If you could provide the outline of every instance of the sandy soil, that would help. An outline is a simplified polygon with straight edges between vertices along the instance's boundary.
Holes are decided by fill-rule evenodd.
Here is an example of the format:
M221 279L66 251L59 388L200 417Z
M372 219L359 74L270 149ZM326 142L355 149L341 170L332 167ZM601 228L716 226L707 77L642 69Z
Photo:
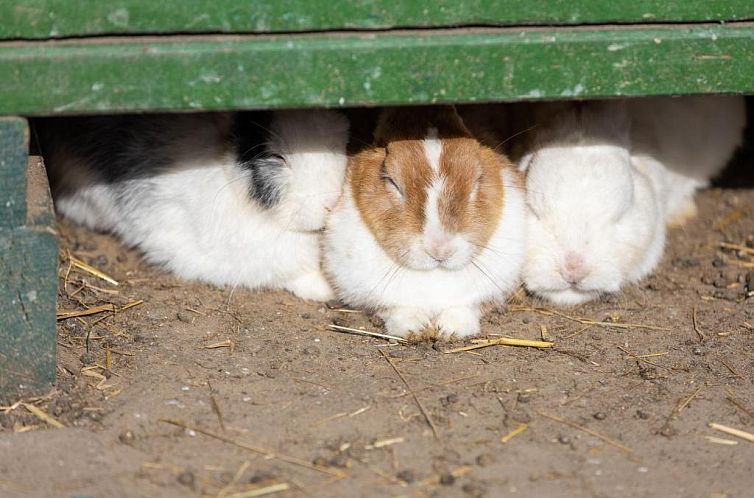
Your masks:
M302 302L285 293L233 292L178 280L140 262L138 253L124 249L110 236L94 234L61 222L62 248L121 282L117 287L75 268L68 273L68 256L62 257L59 309L72 311L112 302L117 309L141 301L128 309L59 321L59 381L55 390L44 398L24 398L66 427L53 428L12 399L0 400L0 497L89 497L294 496L448 496L751 497L754 444L708 428L711 421L754 433L754 255L719 248L722 240L754 247L754 189L708 191L700 197L701 217L671 233L667 254L656 276L604 302L552 312L522 295L485 317L483 332L530 339L552 338L554 349L490 347L470 352L445 354L448 344L392 345L383 340L336 333L325 328L332 323L378 331L380 324L361 314L339 311L336 306Z

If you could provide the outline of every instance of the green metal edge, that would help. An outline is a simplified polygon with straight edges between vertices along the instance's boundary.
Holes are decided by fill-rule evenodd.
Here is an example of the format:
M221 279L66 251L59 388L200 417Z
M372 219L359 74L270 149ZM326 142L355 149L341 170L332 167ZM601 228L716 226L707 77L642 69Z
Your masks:
M704 0L637 0L629 2L617 2L613 0L551 0L544 2L525 0L436 0L431 3L407 0L256 0L252 1L224 0L119 0L97 1L51 0L0 0L0 39L34 39L115 34L209 33L257 33L363 29L367 30L421 27L443 27L477 25L566 24L732 21L754 19L754 4L749 0L712 1Z
M717 26L663 29L560 29L523 31L519 29L458 30L352 35L320 34L266 36L91 40L87 42L32 42L0 44L0 71L5 77L0 89L0 114L50 114L136 111L404 104L703 93L745 93L754 91L754 28Z

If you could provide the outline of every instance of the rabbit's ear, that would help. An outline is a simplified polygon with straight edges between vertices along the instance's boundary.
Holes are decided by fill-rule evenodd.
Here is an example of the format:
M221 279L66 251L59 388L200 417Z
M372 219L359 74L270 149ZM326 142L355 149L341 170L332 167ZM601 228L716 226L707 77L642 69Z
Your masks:
M586 135L612 143L628 147L630 143L631 122L625 101L621 100L606 101L585 103L577 107L580 120Z

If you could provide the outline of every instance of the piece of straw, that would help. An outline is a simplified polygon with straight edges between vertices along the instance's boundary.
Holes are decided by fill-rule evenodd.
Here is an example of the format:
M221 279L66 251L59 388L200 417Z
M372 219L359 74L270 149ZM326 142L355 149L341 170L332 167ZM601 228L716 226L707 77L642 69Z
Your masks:
M738 429L733 428L717 423L712 422L708 424L710 428L745 440L754 443L754 434Z

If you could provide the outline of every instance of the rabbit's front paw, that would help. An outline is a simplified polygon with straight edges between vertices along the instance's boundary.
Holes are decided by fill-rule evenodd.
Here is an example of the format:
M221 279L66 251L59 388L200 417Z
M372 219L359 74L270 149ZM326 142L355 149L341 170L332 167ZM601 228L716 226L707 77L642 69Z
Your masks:
M451 307L442 311L436 320L436 325L439 338L443 339L458 338L458 339L476 335L480 333L480 314L478 309L469 307Z
M334 292L322 273L317 271L304 274L289 282L284 288L302 299L316 301L327 301L334 298Z
M381 318L384 320L386 330L388 334L400 337L405 337L413 333L421 333L430 325L430 318L428 314L420 308L410 307L395 307L380 313Z

